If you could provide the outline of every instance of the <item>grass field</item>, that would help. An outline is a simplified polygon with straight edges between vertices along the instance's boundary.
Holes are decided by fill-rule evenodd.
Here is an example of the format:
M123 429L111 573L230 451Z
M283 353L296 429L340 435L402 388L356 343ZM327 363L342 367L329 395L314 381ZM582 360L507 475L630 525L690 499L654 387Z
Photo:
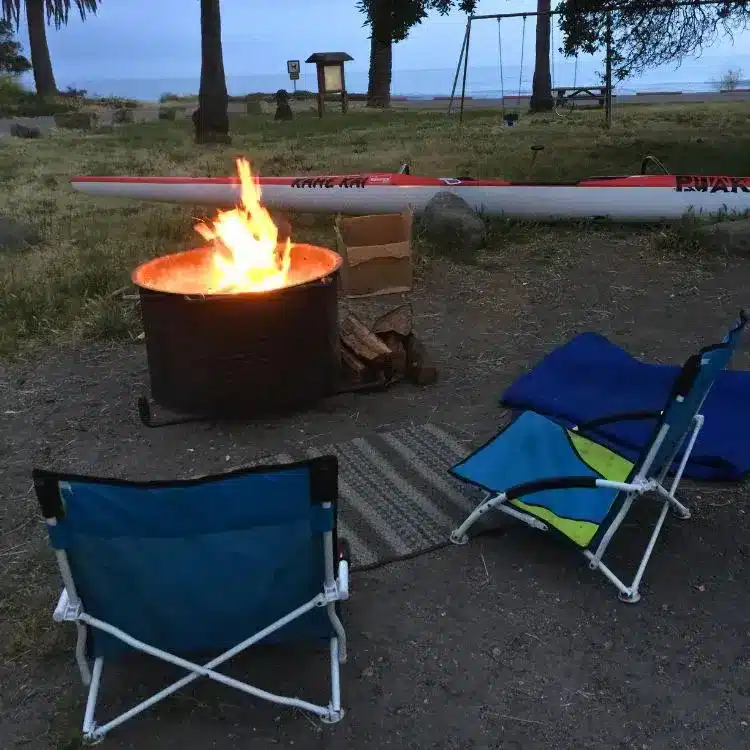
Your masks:
M340 394L314 409L284 418L236 423L200 422L151 431L139 424L134 403L148 382L146 355L136 302L128 296L130 271L139 261L201 242L193 227L198 208L96 199L70 191L72 174L230 174L237 155L246 155L262 174L396 169L408 161L416 175L462 174L544 180L638 171L645 153L657 155L672 171L750 175L749 102L695 107L621 107L612 132L601 129L602 112L584 112L570 118L526 117L514 128L501 127L497 111L469 111L463 127L443 114L413 111L301 117L285 125L247 117L232 121L232 146L193 146L188 120L123 126L111 132L60 132L35 140L0 138L0 213L33 225L44 238L35 248L0 252L0 450L4 474L0 495L0 749L71 750L79 747L84 695L73 664L74 632L51 621L60 583L29 477L31 466L102 476L156 479L212 474L262 455L299 452L401 426L441 422L462 432L468 452L498 430L498 395L539 358L581 331L596 331L644 360L675 364L725 331L750 289L750 265L744 257L700 251L691 223L673 227L547 226L495 220L479 258L438 258L419 242L419 276L408 298L415 312L415 327L440 369L433 387L401 385L376 394ZM188 750L283 747L380 748L739 748L747 745L748 523L746 485L685 487L695 518L686 524L671 522L646 575L644 602L635 607L615 604L614 591L582 565L577 552L518 530L353 577L347 615L352 657L343 681L348 716L334 731L322 733L300 714L228 694L204 680L106 739L110 750ZM103 690L104 718L167 684L170 671L138 661L113 667ZM259 674L263 689L298 694L298 674L316 691L324 685L321 671L281 667L273 655L248 655L236 675ZM294 239L333 246L332 216L296 217ZM346 301L367 321L395 300ZM636 550L627 542L614 562L629 570ZM746 343L733 366L750 369ZM545 145L532 163L531 145ZM647 530L632 521L628 534Z
M656 155L673 171L750 175L750 102L711 105L620 108L612 131L603 130L601 112L581 112L564 119L553 116L525 117L516 128L504 128L496 111L467 112L463 126L439 112L351 112L346 118L332 113L323 120L303 115L292 123L278 124L267 118L244 117L232 120L232 146L196 147L192 141L189 121L163 122L121 126L113 132L60 132L39 140L7 138L0 145L0 191L3 214L35 226L44 238L43 244L16 253L0 252L0 352L9 354L31 345L59 339L121 337L137 332L136 309L114 293L129 283L129 272L138 261L195 244L198 238L192 228L197 209L94 199L72 193L68 179L75 174L114 175L221 175L233 172L233 158L244 153L261 174L274 175L314 172L377 170L394 171L404 162L410 162L414 174L437 175L468 174L478 177L549 180L637 171L646 152ZM330 216L299 224L294 239L333 244ZM490 235L493 243L501 243L510 226L500 223ZM532 162L531 145L545 146ZM533 239L533 227L521 227L524 233Z

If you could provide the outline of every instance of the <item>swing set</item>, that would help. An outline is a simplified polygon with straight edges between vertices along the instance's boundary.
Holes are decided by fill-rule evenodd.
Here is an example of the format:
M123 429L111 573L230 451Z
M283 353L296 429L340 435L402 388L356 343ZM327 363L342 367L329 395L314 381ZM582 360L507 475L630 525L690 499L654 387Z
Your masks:
M453 83L448 109L448 113L452 114L459 77L463 76L459 108L459 122L463 121L464 104L465 98L472 24L476 20L496 19L498 28L498 58L502 115L507 125L513 125L519 118L521 107L527 18L542 15L559 15L558 11L553 10L543 14L536 12L526 12L469 16ZM553 82L553 109L558 116L565 117L576 107L576 102L598 100L599 105L605 108L607 116L607 123L611 124L611 80L603 87L578 86L577 82L579 58L576 54L572 86L555 86L555 61L554 24L550 24L551 69ZM519 77L515 111L506 113L506 101L503 56L502 27L503 19L522 18L521 47L521 56L519 68Z

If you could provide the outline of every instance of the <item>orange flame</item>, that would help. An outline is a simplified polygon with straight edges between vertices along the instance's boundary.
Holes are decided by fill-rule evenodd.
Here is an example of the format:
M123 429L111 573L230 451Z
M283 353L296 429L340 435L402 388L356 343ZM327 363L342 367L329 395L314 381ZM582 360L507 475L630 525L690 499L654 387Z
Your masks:
M245 158L239 158L236 162L241 188L241 204L229 211L219 211L217 217L210 225L203 222L196 224L195 230L214 246L208 289L208 293L226 293L259 292L281 288L287 285L290 265L292 243L288 238L282 247L278 242L278 229L264 206L260 204L261 193L259 184L252 174L249 163Z

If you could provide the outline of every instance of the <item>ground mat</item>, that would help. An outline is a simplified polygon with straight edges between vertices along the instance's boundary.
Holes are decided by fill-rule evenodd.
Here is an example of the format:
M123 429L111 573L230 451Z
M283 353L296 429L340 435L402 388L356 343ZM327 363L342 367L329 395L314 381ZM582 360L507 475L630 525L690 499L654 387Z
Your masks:
M336 455L339 462L339 533L349 541L353 566L360 568L412 556L448 542L450 533L476 506L481 498L480 491L448 475L448 469L467 454L473 447L447 426L430 423L418 426L408 426L388 432L377 432L342 443L323 445L294 452L264 456L258 463L285 463L326 454Z
M516 410L532 410L551 417L569 426L614 413L644 410L659 410L664 406L673 381L679 370L677 366L646 363L637 359L599 334L585 332L548 354L529 372L514 382L501 397L501 405ZM702 409L706 420L686 469L684 477L706 481L739 481L750 473L750 372L726 370L719 375ZM652 421L625 421L596 428L589 436L634 461L655 427Z

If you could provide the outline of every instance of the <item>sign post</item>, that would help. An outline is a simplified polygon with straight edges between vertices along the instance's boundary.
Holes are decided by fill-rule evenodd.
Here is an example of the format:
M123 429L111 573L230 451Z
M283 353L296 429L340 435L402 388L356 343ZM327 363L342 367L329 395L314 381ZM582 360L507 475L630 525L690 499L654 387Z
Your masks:
M293 83L293 89L296 94L296 89L297 81L300 77L300 60L287 60L287 68L290 79Z

